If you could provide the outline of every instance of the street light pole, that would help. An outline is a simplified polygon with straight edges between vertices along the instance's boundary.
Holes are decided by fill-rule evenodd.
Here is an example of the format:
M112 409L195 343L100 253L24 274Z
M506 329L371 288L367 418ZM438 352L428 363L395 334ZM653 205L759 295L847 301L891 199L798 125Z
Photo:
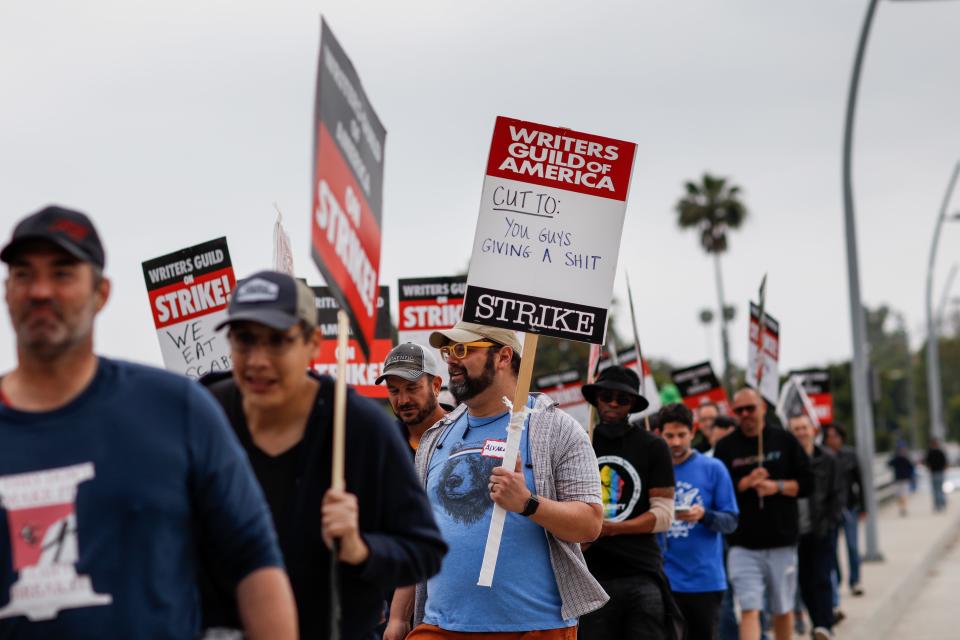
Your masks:
M930 252L926 283L927 339L927 377L930 429L930 435L942 441L945 435L945 427L943 418L942 391L940 374L938 332L938 319L934 318L933 303L933 273L941 229L946 218L946 213L960 170L960 162L958 162L953 171L936 223Z
M845 122L843 152L843 173L844 215L853 346L852 373L854 414L857 451L863 476L863 486L867 512L865 535L866 540L865 561L881 561L883 557L879 549L877 530L877 504L873 472L875 452L873 418L869 394L869 384L866 345L866 326L860 288L853 192L852 187L852 164L853 124L862 65L867 40L879 0L870 0L858 43L849 89Z

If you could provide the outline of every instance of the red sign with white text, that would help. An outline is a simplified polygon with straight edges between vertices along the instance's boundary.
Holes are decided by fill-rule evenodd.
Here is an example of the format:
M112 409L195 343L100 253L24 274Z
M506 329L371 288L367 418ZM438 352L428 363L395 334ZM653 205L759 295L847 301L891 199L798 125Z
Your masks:
M381 241L381 219L385 130L369 102L352 64L326 24L322 20L315 109L316 132L314 154L313 194L311 226L311 254L332 293L349 314L359 346L368 356L375 336Z

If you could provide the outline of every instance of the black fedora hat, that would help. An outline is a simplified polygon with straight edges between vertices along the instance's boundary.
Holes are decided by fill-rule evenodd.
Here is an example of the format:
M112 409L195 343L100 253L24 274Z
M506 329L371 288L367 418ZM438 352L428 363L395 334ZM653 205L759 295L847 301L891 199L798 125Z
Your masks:
M597 406L596 398L597 392L604 389L623 392L633 396L633 402L630 412L634 413L643 410L649 406L647 399L640 394L640 378L634 370L619 365L615 365L601 371L595 383L584 385L581 390L584 397L590 404Z

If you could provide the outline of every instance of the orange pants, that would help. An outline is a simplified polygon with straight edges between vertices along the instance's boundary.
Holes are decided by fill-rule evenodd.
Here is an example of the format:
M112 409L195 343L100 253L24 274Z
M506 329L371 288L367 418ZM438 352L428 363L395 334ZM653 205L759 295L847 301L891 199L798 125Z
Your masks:
M420 624L407 635L406 640L476 640L480 639L503 640L577 640L577 626L553 629L516 632L461 632L444 630L434 625L426 624Z

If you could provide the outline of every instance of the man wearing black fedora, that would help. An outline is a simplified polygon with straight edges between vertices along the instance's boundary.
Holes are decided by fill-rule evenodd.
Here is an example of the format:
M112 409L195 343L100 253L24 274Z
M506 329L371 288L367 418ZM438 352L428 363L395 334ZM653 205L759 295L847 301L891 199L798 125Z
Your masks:
M593 444L597 457L601 479L604 520L601 537L587 549L585 556L590 570L610 596L610 601L601 609L581 618L579 635L587 640L598 639L641 638L653 640L677 638L682 631L682 619L672 599L664 573L662 555L655 534L667 531L673 521L674 497L674 477L670 449L662 439L644 429L642 423L630 424L628 414L643 411L649 403L639 392L641 380L635 371L621 366L611 366L601 372L595 384L583 385L582 392L586 400L596 407L600 422L595 428Z

